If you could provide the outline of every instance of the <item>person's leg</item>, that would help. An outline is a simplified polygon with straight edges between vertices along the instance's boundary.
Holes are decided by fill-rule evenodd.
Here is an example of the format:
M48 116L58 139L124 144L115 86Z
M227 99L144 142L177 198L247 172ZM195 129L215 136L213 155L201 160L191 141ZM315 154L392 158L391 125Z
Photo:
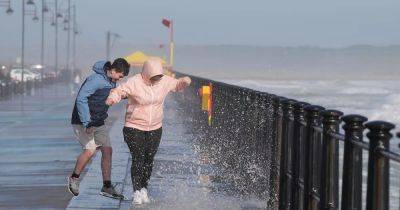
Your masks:
M80 173L82 172L89 161L93 156L95 153L96 149L96 145L94 141L93 135L88 135L85 131L84 127L81 125L73 125L73 129L76 135L78 140L82 146L84 150L83 151L78 157L76 162L75 167L72 173L67 179L68 190L76 197L79 193L79 182Z
M94 140L96 144L100 146L100 150L102 154L101 163L102 174L103 180L103 185L108 188L111 187L111 176L112 156L112 149L109 135L109 131L107 127L104 125L99 127L95 127L94 132Z
M87 164L93 156L95 154L95 150L91 149L84 149L82 153L78 156L75 167L73 173L74 174L79 176L75 178L79 178L80 173L82 172Z
M143 187L141 186L142 180L142 175L141 171L143 170L144 158L144 154L143 145L145 141L145 139L144 132L136 129L126 127L125 126L123 130L124 138L124 139L128 146L132 157L131 174L131 178L134 192L141 189Z
M93 135L90 135L86 133L84 127L81 125L73 125L73 129L76 136L80 144L82 145L83 149L82 153L78 156L72 176L76 178L79 178L80 173L82 172L87 164L91 159L95 153L96 151L96 144L95 144Z
M104 196L109 197L116 199L124 199L124 196L120 193L115 190L114 186L112 186L111 177L112 155L112 149L109 134L109 130L107 126L103 125L104 126L97 127L95 128L94 133L94 140L96 144L97 145L98 145L100 150L102 154L101 163L102 174L103 180L103 186L101 189L100 194Z
M112 156L112 147L105 147L101 146L100 149L102 153L101 165L103 181L105 186L108 187L112 186L111 185L111 174Z
M149 132L147 141L145 142L149 145L146 147L145 162L144 168L143 172L142 187L146 188L148 187L148 183L150 179L154 162L154 158L157 152L160 142L162 134L162 128Z

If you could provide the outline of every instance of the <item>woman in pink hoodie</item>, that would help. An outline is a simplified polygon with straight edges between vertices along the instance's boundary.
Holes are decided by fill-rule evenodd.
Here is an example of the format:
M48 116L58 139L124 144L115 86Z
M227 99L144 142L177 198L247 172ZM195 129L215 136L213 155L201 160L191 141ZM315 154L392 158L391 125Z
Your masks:
M132 156L131 175L134 193L133 196L133 204L138 204L145 203L150 201L147 194L147 186L150 178L153 165L153 161L159 145L162 133L163 106L165 98L170 91L181 91L185 88L190 85L191 81L190 77L185 77L177 79L163 74L163 68L161 62L157 60L152 59L145 62L141 74L137 74L130 78L124 83L112 90L106 102L107 105L112 105L121 101L122 98L128 98L128 103L126 107L125 124L123 131L124 139L128 146Z

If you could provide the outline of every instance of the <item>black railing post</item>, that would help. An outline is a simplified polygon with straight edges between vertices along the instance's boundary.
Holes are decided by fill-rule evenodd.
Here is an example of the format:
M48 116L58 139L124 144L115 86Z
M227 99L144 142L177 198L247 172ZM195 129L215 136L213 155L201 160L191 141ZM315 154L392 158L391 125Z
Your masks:
M270 170L267 170L267 166L262 163L270 163L270 167L272 164L269 154L273 147L270 136L270 121L267 119L272 116L267 116L268 95L269 94L257 91L253 91L252 94L252 103L254 107L252 111L253 113L253 132L254 130L253 140L250 146L250 151L254 151L250 155L251 163L253 166L257 166L261 170L257 173L251 173L251 178L254 192L265 198L269 197L266 189L269 189L270 182L269 177ZM263 174L260 177L260 172Z
M12 94L10 95L17 95L18 93L19 82L12 82Z
M281 111L280 114L281 114L280 119L278 117L276 123L277 123L276 127L281 129L281 136L277 135L278 141L280 141L281 148L279 154L280 152L280 156L279 175L280 173L279 180L279 197L278 195L279 201L279 210L284 209L285 202L284 197L284 185L285 161L284 153L285 147L284 142L285 142L284 138L283 129L283 121L284 123L283 116L283 101L288 100L288 99L284 97L280 97L275 101L280 104L277 106L281 107L277 109Z
M370 143L369 152L368 170L367 195L367 210L385 210L389 209L389 160L380 154L380 151L389 149L389 141L392 136L390 132L395 126L390 123L382 121L373 121L365 124L369 131L367 135Z
M8 81L6 87L7 92L7 96L11 96L12 94L13 85L11 81Z
M9 96L12 96L13 95L13 91L14 87L13 82L9 81L7 92L8 97Z
M19 93L20 82L19 81L15 81L13 84L13 95L18 95Z
M3 95L5 98L7 95L8 89L7 91L8 85L7 87L8 82L6 80L4 83L3 92L4 90Z
M305 169L304 174L304 199L303 210L309 210L316 209L316 205L313 205L313 200L312 195L314 190L313 183L313 174L315 173L319 173L319 171L314 171L313 169L319 158L314 157L313 154L317 153L314 148L316 149L315 144L319 143L316 138L319 134L315 131L314 126L317 127L321 125L321 119L320 112L326 109L320 106L310 105L305 107L306 112L307 128L305 136L306 136L304 144L305 144L304 153L304 158L305 162L304 169ZM314 183L315 184L320 184L318 183Z
M275 95L271 95L271 99L273 104L273 129L272 127L273 133L273 137L272 141L277 148L271 150L271 156L273 165L271 166L270 179L271 183L270 184L269 190L268 207L272 209L277 209L279 205L279 190L280 168L281 170L280 163L281 150L282 134L282 105L280 102L283 98Z
M304 188L304 159L303 153L304 149L305 127L306 122L305 117L306 111L305 113L304 107L310 104L303 102L298 102L293 106L295 107L294 114L294 128L292 144L293 144L292 163L293 178L292 179L292 198L293 202L292 206L292 210L303 210Z
M346 124L342 127L345 131L344 159L343 162L342 189L342 199L341 210L349 210L347 209L355 210L361 210L362 206L362 148L356 146L351 142L354 141L363 142L363 134L364 128L363 123L367 121L366 117L358 115L347 115L341 118Z
M283 110L282 137L281 162L281 166L283 169L281 176L280 191L280 198L281 198L280 202L279 209L286 210L291 209L291 194L292 188L291 184L292 174L291 163L292 161L291 156L292 152L292 148L294 113L293 114L294 109L294 105L296 101L291 99L282 100Z
M265 198L269 198L269 192L265 189L270 189L272 183L270 181L270 175L272 170L272 166L273 162L270 161L269 155L274 148L273 143L270 132L272 124L271 120L273 119L273 115L271 116L272 113L269 112L271 104L270 97L271 97L268 93L259 92L259 134L257 138L256 150L258 154L257 157L257 166L261 168L262 175L260 177L258 182L261 183L256 185L261 187L260 191L260 195ZM268 168L268 163L271 165Z
M338 168L339 162L338 155L338 148L339 144L338 140L332 137L331 133L335 133L339 131L340 118L343 114L342 112L335 110L326 110L321 113L323 117L323 133L322 156L321 181L320 198L320 210L337 210L339 205L338 204Z
M31 80L27 80L25 83L25 88L21 89L23 90L22 94L25 95L31 95L32 83L32 81Z
M19 94L19 90L20 84L22 82L17 81L15 83L14 81L13 88L13 95L15 95Z

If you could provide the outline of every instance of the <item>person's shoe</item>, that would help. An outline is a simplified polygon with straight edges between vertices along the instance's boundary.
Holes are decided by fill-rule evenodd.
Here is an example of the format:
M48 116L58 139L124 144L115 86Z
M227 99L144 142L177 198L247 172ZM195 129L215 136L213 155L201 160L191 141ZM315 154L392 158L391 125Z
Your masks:
M150 203L150 200L148 196L148 192L146 188L142 188L140 191L142 198L142 202L145 203Z
M103 186L101 190L100 195L104 195L103 196L112 198L117 199L124 200L124 196L116 191L114 187L115 186L107 187Z
M67 177L67 188L69 192L75 196L78 196L79 192L79 182L80 184L79 178L69 177Z
M141 191L137 190L133 193L133 196L132 205L138 205L142 204L142 196Z

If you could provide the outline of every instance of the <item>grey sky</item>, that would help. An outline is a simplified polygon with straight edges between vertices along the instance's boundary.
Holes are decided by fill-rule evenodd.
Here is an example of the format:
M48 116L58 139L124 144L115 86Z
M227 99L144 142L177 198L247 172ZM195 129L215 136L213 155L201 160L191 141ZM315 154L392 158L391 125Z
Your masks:
M78 20L83 33L78 40L95 45L104 45L105 31L109 29L123 35L123 42L134 44L155 44L167 42L167 30L160 23L162 17L172 18L175 22L175 36L177 44L189 44L193 45L218 44L255 45L274 46L292 46L307 45L329 47L339 47L357 44L368 44L377 45L400 44L400 0L342 0L334 1L314 0L292 1L252 0L247 1L227 0L204 0L200 1L178 0L141 1L133 0L71 0L78 5ZM2 45L14 45L19 46L20 40L21 23L20 10L22 0L12 0L14 14L8 17L4 12L5 8L0 8L0 23L2 30L0 37ZM35 24L27 20L28 25L27 30L27 45L39 42L39 23ZM53 31L47 23L47 36L52 40ZM41 1L35 0L39 6ZM62 40L64 35L60 32Z

